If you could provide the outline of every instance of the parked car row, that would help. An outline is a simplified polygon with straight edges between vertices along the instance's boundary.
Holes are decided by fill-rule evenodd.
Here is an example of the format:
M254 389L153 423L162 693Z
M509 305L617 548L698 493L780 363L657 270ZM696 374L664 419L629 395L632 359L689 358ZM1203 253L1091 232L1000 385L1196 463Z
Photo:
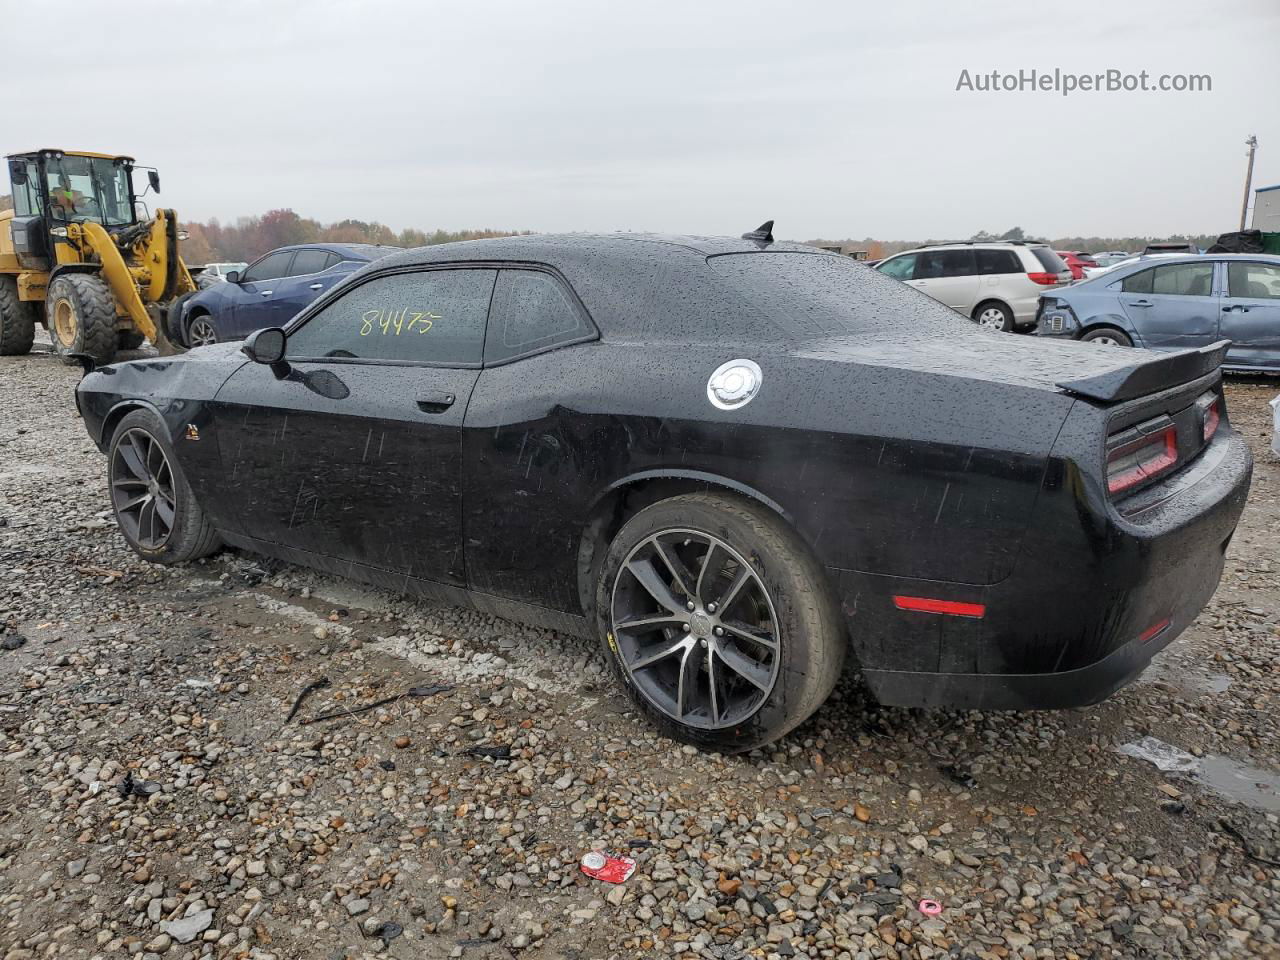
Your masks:
M903 252L878 262L874 268L885 275L902 281L992 330L1010 331L1034 328L1040 293L1072 283L1073 273L1059 255L1045 244L1012 241L936 244Z

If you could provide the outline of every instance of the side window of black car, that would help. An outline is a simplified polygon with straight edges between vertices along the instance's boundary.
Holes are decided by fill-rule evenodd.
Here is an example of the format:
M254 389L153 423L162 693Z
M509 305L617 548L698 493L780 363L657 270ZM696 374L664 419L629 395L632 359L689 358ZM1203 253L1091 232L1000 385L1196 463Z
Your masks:
M1147 269L1126 277L1122 281L1122 292L1148 294L1152 293L1154 269Z
M557 278L547 273L529 270L502 270L499 275L495 291L485 350L485 362L495 363L561 344L580 340L595 334L593 328L572 296Z
M419 270L379 276L358 285L318 311L287 337L286 358L295 360L336 358L416 362L452 366L479 366L483 356L487 317L497 271L489 269Z
M290 262L294 255L294 251L289 250L270 254L248 267L241 279L246 282L276 279L287 275Z

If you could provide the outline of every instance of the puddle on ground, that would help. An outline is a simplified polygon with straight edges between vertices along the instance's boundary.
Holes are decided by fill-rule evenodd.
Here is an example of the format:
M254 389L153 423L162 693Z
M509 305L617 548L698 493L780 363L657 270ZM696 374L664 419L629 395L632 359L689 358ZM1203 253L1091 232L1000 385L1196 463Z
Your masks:
M1199 667L1189 667L1166 657L1154 660L1143 673L1139 682L1161 685L1193 695L1214 695L1226 692L1231 685L1233 679L1225 674L1208 671Z
M1280 814L1280 774L1218 755L1195 756L1156 738L1149 736L1116 748L1119 753L1151 763L1161 771L1189 778L1226 799L1272 813Z

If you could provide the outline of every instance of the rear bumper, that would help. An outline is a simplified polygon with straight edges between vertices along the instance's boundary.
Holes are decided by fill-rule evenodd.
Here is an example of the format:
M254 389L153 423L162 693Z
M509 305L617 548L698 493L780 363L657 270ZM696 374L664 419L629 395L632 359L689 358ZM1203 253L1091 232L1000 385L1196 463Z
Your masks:
M1096 704L1138 676L1154 656L1192 623L1218 587L1228 545L1247 497L1253 463L1244 439L1224 429L1170 495L1127 517L1099 504L1076 478L1066 476L1056 491L1046 489L1036 523L1029 531L1012 574L1000 583L983 586L874 576L834 570L854 648L871 691L885 704L908 707L1012 709L1055 709ZM950 616L898 609L895 596L934 597L983 607L983 616Z

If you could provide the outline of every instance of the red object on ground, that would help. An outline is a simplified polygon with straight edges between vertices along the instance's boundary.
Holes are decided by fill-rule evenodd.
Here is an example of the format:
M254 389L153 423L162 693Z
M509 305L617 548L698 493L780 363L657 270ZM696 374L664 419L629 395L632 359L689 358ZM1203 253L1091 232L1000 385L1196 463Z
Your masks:
M583 856L580 863L580 869L584 874L607 883L620 884L629 878L635 870L636 863L633 859L625 857L614 857L592 850Z

